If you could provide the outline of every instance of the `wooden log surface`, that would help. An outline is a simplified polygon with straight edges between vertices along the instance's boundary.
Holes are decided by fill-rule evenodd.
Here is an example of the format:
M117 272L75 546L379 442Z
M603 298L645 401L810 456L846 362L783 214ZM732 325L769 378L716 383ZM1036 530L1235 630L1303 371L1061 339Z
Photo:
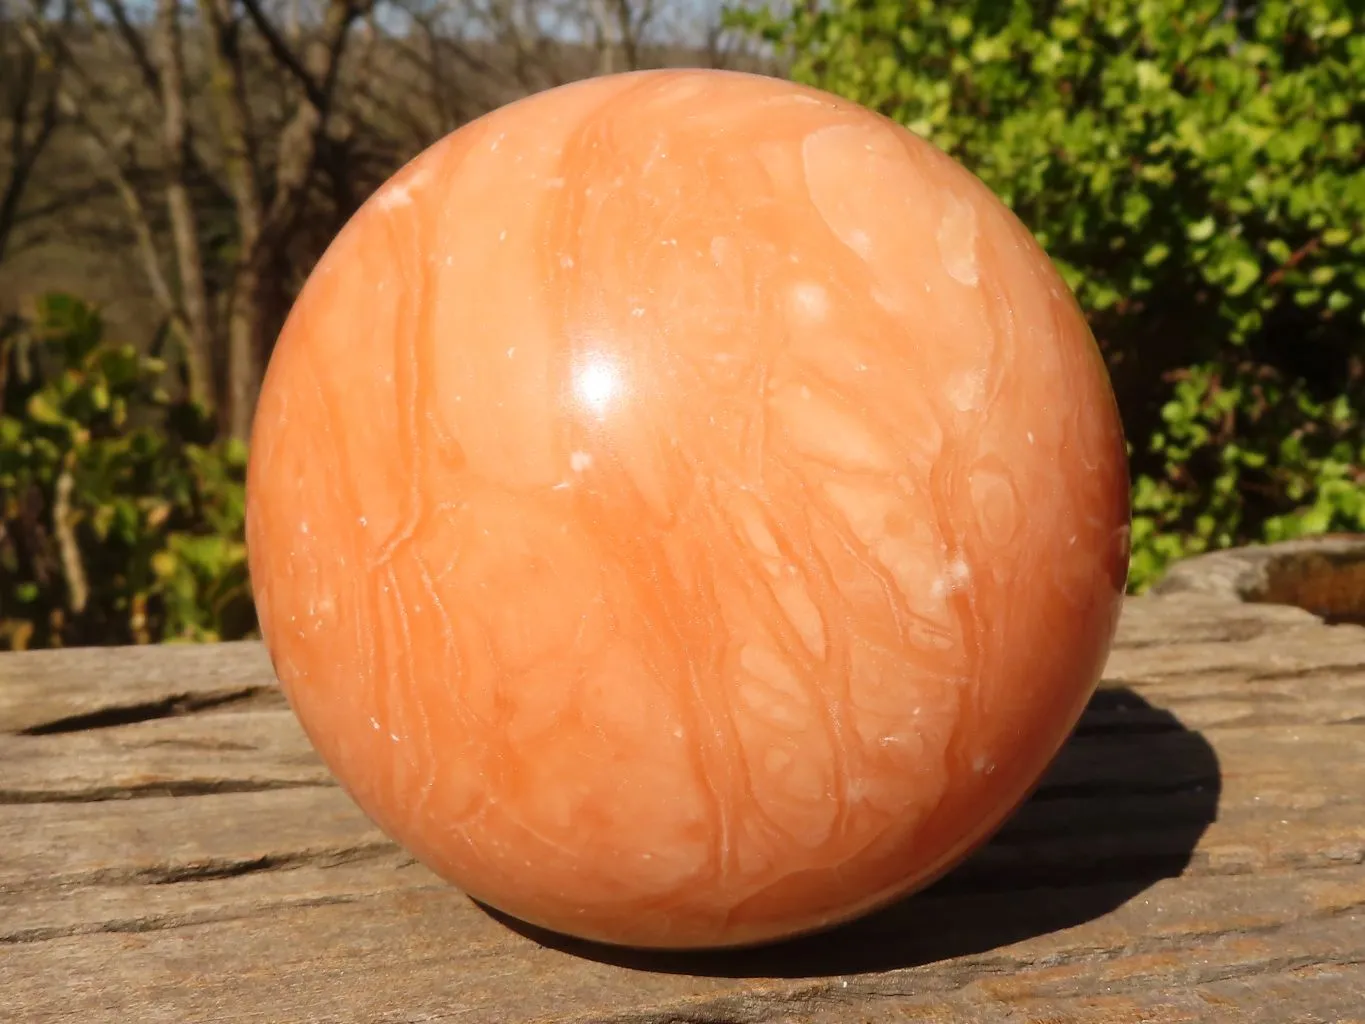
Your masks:
M1186 593L1129 600L1105 680L1076 732L1038 791L988 847L929 891L846 928L783 946L740 953L666 956L607 951L540 933L489 913L412 862L357 811L324 771L278 692L266 657L256 643L0 655L0 1022L34 1022L608 1022L612 1024L893 1021L1135 1024L1140 1021L1365 1022L1365 627L1326 624L1299 609Z

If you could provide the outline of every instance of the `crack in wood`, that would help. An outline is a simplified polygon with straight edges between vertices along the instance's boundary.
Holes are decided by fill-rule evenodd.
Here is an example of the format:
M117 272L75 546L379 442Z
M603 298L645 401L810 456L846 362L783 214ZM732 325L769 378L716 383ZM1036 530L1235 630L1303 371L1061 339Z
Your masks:
M198 796L305 788L330 788L336 785L333 781L291 780L270 779L266 780L217 779L211 780L185 780L181 779L122 785L95 786L77 790L7 790L0 787L0 805L55 803L87 803L131 799Z
M202 693L180 693L153 700L130 704L105 707L92 711L65 716L23 728L16 734L26 736L45 736L110 728L161 719L248 707L256 709L288 706L278 688L261 685L250 685L226 691Z
M161 865L125 874L121 877L110 879L97 875L98 884L107 884L110 880L120 883L145 883L151 885L173 885L232 878L265 872L290 870L305 866L328 868L354 863L393 853L397 848L392 842L384 841L337 849L264 854L256 857L240 859L215 859L185 864Z
M1044 802L1055 800L1110 800L1128 797L1149 796L1173 796L1192 793L1197 794L1212 791L1216 793L1219 783L1218 778L1211 776L1180 780L1139 779L1127 781L1109 779L1096 783L1060 783L1040 786L1031 797L1031 801Z
M307 867L325 870L368 862L387 857L394 858L393 871L415 866L418 862L385 837L375 841L327 848L267 853L237 858L215 858L179 863L156 864L138 868L107 868L56 874L37 879L23 879L17 884L0 884L0 894L70 889L74 887L163 886L219 881L270 872L283 872Z
M36 926L9 932L0 931L0 946L40 943L83 935L108 934L142 934L223 923L271 914L282 908L299 909L353 903L367 898L368 892L319 896L300 896L256 908L216 909L209 911L124 918L105 921L87 922L66 926Z
M1297 668L1276 668L1263 671L1248 670L1238 679L1250 683L1276 682L1278 681L1300 683L1320 680L1336 684L1355 681L1354 677L1362 677L1360 681L1365 682L1365 662L1352 662L1352 663L1321 666L1308 666Z

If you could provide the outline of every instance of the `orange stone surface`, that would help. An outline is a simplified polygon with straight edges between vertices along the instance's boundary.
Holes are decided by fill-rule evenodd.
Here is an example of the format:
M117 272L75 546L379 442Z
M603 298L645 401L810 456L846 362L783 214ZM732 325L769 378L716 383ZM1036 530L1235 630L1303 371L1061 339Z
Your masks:
M285 692L320 755L361 808L425 864L474 897L528 922L589 939L643 947L713 947L763 942L843 922L930 883L982 842L1026 796L1072 728L1099 677L1116 624L1128 559L1128 476L1123 437L1104 363L1070 292L1025 228L972 174L923 141L855 104L775 79L706 70L601 77L542 93L494 112L443 139L391 178L341 232L303 289L272 358L258 408L248 481L249 558L264 636Z

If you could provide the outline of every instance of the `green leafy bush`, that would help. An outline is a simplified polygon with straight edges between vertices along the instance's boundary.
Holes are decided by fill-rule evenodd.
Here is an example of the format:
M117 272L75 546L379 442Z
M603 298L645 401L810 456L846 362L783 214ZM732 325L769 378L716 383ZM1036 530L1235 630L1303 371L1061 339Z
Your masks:
M106 339L98 314L72 298L52 295L41 302L32 320L11 322L0 334L0 648L236 638L255 628L243 544L245 449L241 444L213 444L214 426L198 408L168 398L162 361Z
M1365 25L1357 0L834 0L735 14L734 21L767 38L789 56L793 78L867 104L935 142L977 173L1034 231L1078 295L1111 366L1134 455L1134 551L1130 585L1140 590L1172 559L1214 547L1314 532L1365 529L1365 72Z

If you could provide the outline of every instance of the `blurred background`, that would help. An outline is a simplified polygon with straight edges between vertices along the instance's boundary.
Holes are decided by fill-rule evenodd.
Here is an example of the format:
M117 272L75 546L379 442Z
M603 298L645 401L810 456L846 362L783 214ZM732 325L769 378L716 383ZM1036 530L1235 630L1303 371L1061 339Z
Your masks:
M585 76L659 66L729 67L794 78L871 106L938 144L983 178L1038 236L1075 289L1110 365L1132 449L1134 518L1131 590L1142 591L1174 559L1214 548L1365 528L1365 5L1359 0L800 0L782 3L714 0L0 0L0 649L238 638L255 630L243 545L243 482L252 402L276 332L309 270L345 219L401 164L459 125L517 97Z

